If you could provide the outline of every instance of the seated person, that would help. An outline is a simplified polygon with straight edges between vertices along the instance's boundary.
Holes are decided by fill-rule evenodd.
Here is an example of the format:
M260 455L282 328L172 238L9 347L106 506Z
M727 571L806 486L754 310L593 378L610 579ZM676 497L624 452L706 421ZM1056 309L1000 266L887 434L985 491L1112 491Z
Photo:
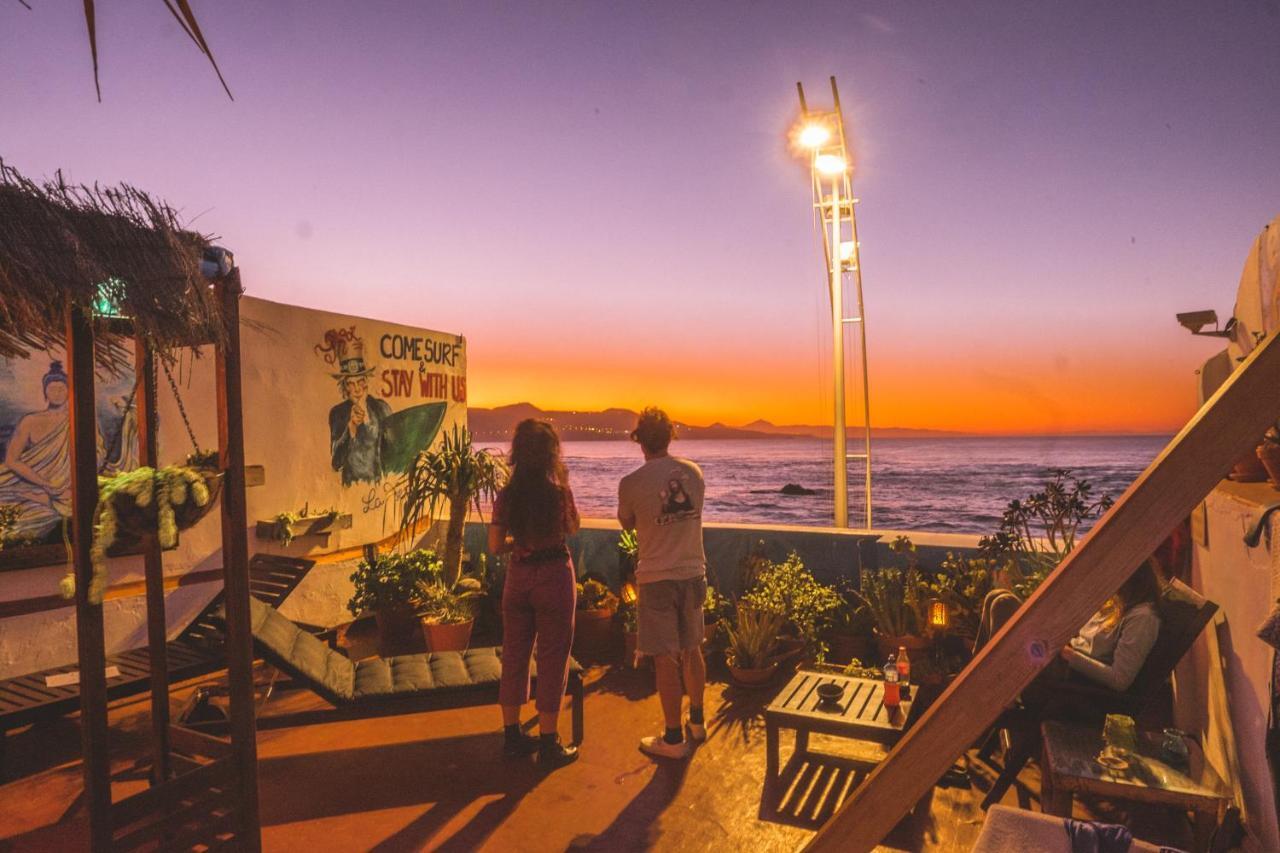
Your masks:
M1162 583L1152 561L1148 559L1079 631L1060 652L1060 658L1066 668L1093 682L1119 692L1127 690L1144 664L1158 637L1161 622L1157 609ZM990 592L984 601L980 625L975 642L975 654L1013 614L1021 603L1011 591L1001 589ZM1049 677L1062 677L1061 665L1058 672Z

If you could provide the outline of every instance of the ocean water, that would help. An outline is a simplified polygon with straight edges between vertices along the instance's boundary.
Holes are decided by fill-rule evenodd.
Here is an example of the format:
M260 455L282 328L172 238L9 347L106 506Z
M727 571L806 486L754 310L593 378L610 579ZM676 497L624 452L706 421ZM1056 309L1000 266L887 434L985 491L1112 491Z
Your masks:
M1093 484L1094 495L1118 497L1169 441L1168 436L1060 437L881 439L873 444L873 526L882 529L967 533L991 533L1008 502L1037 490L1055 468L1065 468ZM812 525L832 524L833 482L830 441L798 438L788 439L676 441L672 453L693 460L702 467L707 485L704 518L714 521ZM617 480L643 462L638 446L625 440L563 443L563 451L579 510L584 517L611 518L615 515ZM862 463L850 463L849 485L851 524L860 525L862 517ZM816 491L814 495L790 496L777 493L788 482Z

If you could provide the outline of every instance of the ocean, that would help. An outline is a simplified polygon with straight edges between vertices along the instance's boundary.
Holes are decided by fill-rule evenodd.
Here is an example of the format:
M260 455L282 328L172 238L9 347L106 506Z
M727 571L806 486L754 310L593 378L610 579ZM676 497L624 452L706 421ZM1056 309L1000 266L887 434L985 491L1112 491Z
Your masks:
M983 534L994 530L1008 501L1037 491L1055 468L1065 468L1093 484L1094 495L1118 497L1169 441L1169 436L1053 436L1045 437L901 438L873 442L873 528ZM692 460L701 466L707 483L704 519L711 521L811 525L832 525L833 483L830 441L815 438L676 441L671 452ZM638 446L628 441L569 441L562 448L579 511L585 518L614 518L618 480L643 462ZM862 464L851 462L849 480L850 524L862 524ZM789 482L814 491L814 495L786 496L778 491ZM505 445L480 445L505 450Z

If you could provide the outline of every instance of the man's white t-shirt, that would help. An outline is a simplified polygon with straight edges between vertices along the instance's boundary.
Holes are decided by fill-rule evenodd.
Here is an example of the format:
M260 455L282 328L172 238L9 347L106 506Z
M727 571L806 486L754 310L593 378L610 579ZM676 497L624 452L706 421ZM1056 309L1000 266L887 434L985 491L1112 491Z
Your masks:
M638 583L695 578L704 575L706 562L703 545L701 520L705 488L702 472L692 461L665 455L649 461L622 479L619 485L618 517L624 526L634 526L638 535L639 554L636 575Z

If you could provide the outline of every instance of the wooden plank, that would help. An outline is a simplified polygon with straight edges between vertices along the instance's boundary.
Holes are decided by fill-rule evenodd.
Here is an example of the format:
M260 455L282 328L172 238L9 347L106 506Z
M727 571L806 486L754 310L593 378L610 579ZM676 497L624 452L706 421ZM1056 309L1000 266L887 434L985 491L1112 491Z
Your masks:
M227 339L216 349L217 418L221 469L226 473L221 505L227 661L230 698L230 728L237 773L236 812L239 817L238 834L242 848L253 853L261 849L257 778L256 733L252 670L253 652L249 604L248 551L241 373L239 304L241 289L239 273L235 270L215 283Z
M165 803L176 804L211 789L226 786L234 777L234 764L228 760L221 760L204 765L200 768L173 778L157 786L145 789L117 802L111 810L111 826L118 831L159 812Z
M63 599L59 594L18 599L14 599L0 602L0 619L9 618L73 607L73 603ZM170 575L163 580L166 592L182 587L222 580L223 572L219 569L194 571L179 575ZM108 600L141 596L145 594L145 582L132 581L110 586L103 598ZM62 545L57 547L65 553Z
M189 728L173 724L170 729L170 739L175 749L193 755L217 758L225 758L231 754L231 745L227 740Z
M68 404L70 411L70 430L73 568L76 582L75 602L80 683L82 752L86 807L89 813L90 846L93 851L107 851L111 843L110 819L111 797L109 771L104 624L102 605L89 602L89 591L93 573L91 554L93 523L98 497L97 470L97 424L95 408L94 338L90 318L80 309L68 302L66 309L66 354L69 369Z
M142 536L149 657L149 683L151 714L151 749L153 764L153 781L167 779L171 776L169 733L169 692L165 596L162 553L156 533L150 531ZM135 337L135 409L137 416L139 464L153 468L158 467L157 418L154 353L144 337Z
M1275 332L1253 352L1005 626L970 663L806 847L814 851L870 851L948 769L962 750L984 732L1078 629L1216 485L1280 414L1280 340Z

